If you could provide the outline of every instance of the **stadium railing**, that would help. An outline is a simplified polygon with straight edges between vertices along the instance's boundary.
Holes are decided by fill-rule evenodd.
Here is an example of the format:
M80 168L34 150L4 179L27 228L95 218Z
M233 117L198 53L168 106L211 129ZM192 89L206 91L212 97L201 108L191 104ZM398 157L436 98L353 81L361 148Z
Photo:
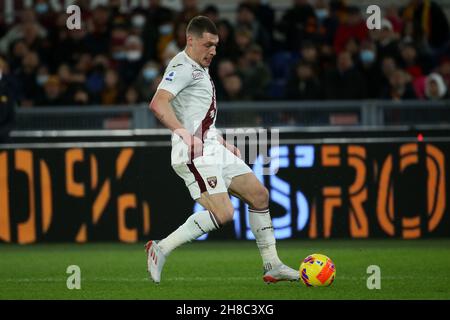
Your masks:
M436 101L421 101L417 100L399 101L365 100L361 101L267 101L218 103L217 127L232 127L253 126L276 127L297 126L301 127L318 126L380 126L430 124L436 125L443 124L450 124L450 100ZM161 128L160 124L154 117L146 104L129 106L76 106L16 108L16 118L15 131L34 130L88 130Z

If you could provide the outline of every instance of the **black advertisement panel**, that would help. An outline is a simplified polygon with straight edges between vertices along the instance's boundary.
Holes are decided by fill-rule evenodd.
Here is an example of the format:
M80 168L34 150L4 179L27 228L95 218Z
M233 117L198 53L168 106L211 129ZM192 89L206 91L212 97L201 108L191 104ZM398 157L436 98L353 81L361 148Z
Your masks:
M99 143L63 143L48 147L28 147L0 148L0 242L12 243L117 241L130 243L164 237L184 222L189 215L200 209L190 197L187 188L170 166L170 147L132 142L128 144L106 145ZM276 239L353 238L401 238L450 237L448 176L450 141L424 142L349 143L282 143L268 151L277 158L270 163L273 174L263 175L261 156L252 161L251 167L270 192L270 207ZM231 197L235 212L234 221L221 229L198 239L252 239L246 205L236 198Z

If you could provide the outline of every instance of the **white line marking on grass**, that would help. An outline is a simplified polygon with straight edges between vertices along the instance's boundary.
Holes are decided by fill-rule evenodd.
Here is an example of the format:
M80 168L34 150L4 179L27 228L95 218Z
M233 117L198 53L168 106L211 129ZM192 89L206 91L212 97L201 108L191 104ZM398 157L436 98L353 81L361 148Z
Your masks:
M212 281L222 282L220 281L260 281L261 277L194 277L169 277L162 279L166 282L187 281L203 282ZM47 278L10 278L0 279L0 283L4 282L8 283L12 283L55 282L65 282L66 278L52 277ZM150 281L148 277L142 278L126 278L98 277L87 277L82 279L85 282L146 282ZM365 281L367 277L361 276L362 277L348 276L339 276L339 274L335 280L354 281ZM382 280L405 280L418 279L415 276L382 276ZM421 277L421 279L434 279L431 277Z

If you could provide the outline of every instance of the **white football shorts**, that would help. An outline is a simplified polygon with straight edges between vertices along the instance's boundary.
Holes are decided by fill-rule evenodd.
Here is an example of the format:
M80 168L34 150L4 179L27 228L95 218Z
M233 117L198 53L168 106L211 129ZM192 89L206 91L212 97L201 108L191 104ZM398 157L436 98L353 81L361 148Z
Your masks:
M203 155L194 159L191 163L183 163L171 164L174 170L184 181L188 189L192 198L196 201L204 191L210 194L224 193L227 192L233 178L240 175L252 172L251 168L243 161L222 145L216 144L217 145L204 146Z

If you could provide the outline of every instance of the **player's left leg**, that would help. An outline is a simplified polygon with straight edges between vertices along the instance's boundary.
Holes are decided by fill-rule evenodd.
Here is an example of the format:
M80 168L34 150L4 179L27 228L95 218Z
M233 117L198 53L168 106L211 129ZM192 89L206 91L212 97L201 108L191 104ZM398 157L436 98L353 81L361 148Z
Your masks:
M247 173L233 177L229 186L229 192L241 199L249 205L249 222L262 258L264 267L264 281L269 282L275 282L285 280L295 281L299 279L299 272L284 265L279 258L277 253L273 227L269 209L269 195L268 191L260 182L253 173Z

